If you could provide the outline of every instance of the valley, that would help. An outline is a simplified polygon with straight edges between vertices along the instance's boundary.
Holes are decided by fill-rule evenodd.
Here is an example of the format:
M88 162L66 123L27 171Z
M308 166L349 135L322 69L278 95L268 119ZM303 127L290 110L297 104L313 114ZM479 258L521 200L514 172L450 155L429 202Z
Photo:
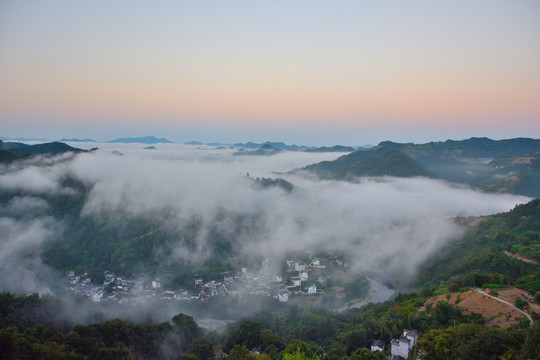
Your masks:
M170 337L176 352L196 352L200 358L208 358L196 344L204 344L213 354L228 353L254 347L276 359L285 356L288 346L299 340L307 353L326 358L351 357L376 339L389 343L406 328L421 331L416 351L429 353L434 331L473 331L481 335L494 328L525 339L536 331L538 320L539 204L528 191L513 193L510 187L490 187L479 178L515 177L534 172L536 142L521 140L489 143L475 153L477 140L418 146L382 143L372 149L362 149L346 154L322 151L279 150L261 157L254 148L238 156L237 149L187 145L163 144L150 151L137 144L107 144L105 149L81 150L75 153L63 146L20 147L22 153L6 157L0 171L0 229L3 233L1 270L3 335L26 339L21 330L50 326L58 331L59 343L84 357L88 350L76 349L67 334L90 331L106 342L105 328L113 327L132 334L119 342L118 354L170 358L157 349ZM455 172L469 172L460 179L433 166L444 157ZM219 335L200 329L195 320L219 330ZM528 351L521 341L515 351ZM130 342L136 336L145 347ZM114 351L104 341L102 351ZM486 156L503 156L487 161Z

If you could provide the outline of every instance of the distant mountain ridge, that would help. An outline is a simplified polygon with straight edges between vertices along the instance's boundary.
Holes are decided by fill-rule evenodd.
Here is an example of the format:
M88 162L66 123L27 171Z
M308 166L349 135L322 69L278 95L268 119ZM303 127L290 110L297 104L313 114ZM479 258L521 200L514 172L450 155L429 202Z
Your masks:
M51 140L44 138L34 138L16 137L12 138L6 137L0 137L0 140L5 141L36 141L47 142L51 141Z
M325 179L333 179L350 180L356 177L365 176L391 176L402 177L425 176L430 176L429 172L421 165L402 152L393 148L384 146L379 146L372 150L359 150L347 155L342 156L335 160L331 161L325 161L304 167L302 170L312 172Z
M91 139L84 139L72 138L70 139L64 138L58 141L63 142L96 142L95 140Z
M263 143L257 143L250 141L243 143L233 143L235 144L218 142L203 143L199 141L190 141L183 144L188 145L193 145L200 146L198 145L217 146L225 146L234 148L253 149L258 149L267 144L268 144L277 149L285 151L294 151L317 152L351 152L361 148L366 149L374 147L373 145L368 144L356 147L340 145L336 145L329 147L325 146L315 147L317 146L295 145L297 144L289 145L282 142L275 142L267 141Z
M286 151L296 151L308 149L308 147L306 146L299 146L294 144L292 145L288 145L282 142L272 142L268 141L264 143L254 143L250 141L251 142L243 143L236 143L231 146L252 149L258 149L264 146L265 145L271 145L273 148Z
M336 146L328 147L324 146L320 147L312 148L304 150L306 152L352 152L356 150L355 148L348 146L338 145L334 145Z
M242 148L237 151L232 155L239 156L244 156L248 155L253 156L268 156L277 154L282 152L283 150L276 148L269 143L266 143L256 150L246 150Z
M380 142L379 146L385 146L397 149L411 156L420 158L424 155L429 154L436 154L448 156L455 156L473 158L497 158L516 155L540 153L540 139L524 138L518 138L499 140L493 140L485 137L477 138L472 138L460 141L452 140L447 140L444 142L431 142L423 144L405 143L396 143L389 141Z
M158 138L154 136L147 136L143 137L136 137L120 138L108 141L106 142L109 143L139 143L148 144L169 143L173 143L173 142L165 138Z
M0 162L9 162L35 155L55 155L67 152L71 152L75 153L86 152L86 150L75 148L61 142L55 142L31 145L15 142L4 142L0 140L0 150L3 154L0 154Z
M463 141L448 140L444 142L432 142L424 144L381 142L376 148L357 151L334 160L311 165L302 169L316 174L322 178L342 180L350 180L355 177L364 176L396 176L400 177L423 176L441 179L452 182L468 184L490 192L508 192L540 198L540 139L520 138L501 140L494 140L486 138L471 138Z

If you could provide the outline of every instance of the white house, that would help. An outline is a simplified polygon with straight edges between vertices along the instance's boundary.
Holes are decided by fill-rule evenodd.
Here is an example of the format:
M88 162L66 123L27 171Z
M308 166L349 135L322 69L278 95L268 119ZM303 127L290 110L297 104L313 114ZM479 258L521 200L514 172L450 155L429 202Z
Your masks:
M277 282L281 282L282 281L282 277L278 275L276 275L275 280Z
M300 286L301 284L301 279L298 277L291 277L291 281L293 286Z
M403 336L398 339L393 339L391 342L391 354L394 356L400 356L404 358L404 359L408 359L410 355L411 351L410 344L410 340Z
M315 284L310 284L307 288L307 293L310 294L316 294L317 292L317 288Z
M152 288L156 289L157 288L161 288L161 284L160 280L153 280L151 284Z
M312 265L316 266L320 266L320 260L319 258L315 258L312 262Z
M287 292L283 292L278 294L278 300L281 302L287 302L288 300L288 294Z
M374 340L371 346L371 351L373 352L380 351L384 351L385 344L384 341L375 339L377 340Z
M295 271L305 271L306 267L304 262L299 262L295 263Z
M308 279L308 273L304 271L300 272L299 273L298 277L299 277L301 281L307 281Z
M404 329L403 332L403 336L404 336L411 341L410 344L411 350L414 345L415 345L417 341L419 336L419 332L418 330L414 330Z
M402 336L398 339L392 340L391 345L391 354L397 356L397 355L401 356L406 359L408 359L412 353L413 347L416 343L419 336L419 331L415 330L404 329Z

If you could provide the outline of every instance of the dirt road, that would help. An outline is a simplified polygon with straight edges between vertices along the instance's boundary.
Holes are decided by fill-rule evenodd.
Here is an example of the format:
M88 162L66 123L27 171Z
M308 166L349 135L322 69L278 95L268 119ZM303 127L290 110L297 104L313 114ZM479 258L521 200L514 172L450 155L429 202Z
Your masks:
M498 298L488 294L479 288L475 288L474 290L479 293L488 297L510 306L525 316L530 322L530 326L534 325L533 324L533 320L531 316L527 313L525 311L521 310L518 308L513 304L507 301Z

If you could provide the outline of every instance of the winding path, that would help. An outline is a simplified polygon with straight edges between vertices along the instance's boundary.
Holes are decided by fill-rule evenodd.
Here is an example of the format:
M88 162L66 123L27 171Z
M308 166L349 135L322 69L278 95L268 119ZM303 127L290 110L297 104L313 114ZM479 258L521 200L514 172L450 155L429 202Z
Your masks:
M538 262L535 260L530 259L517 255L519 254L512 253L508 251L504 251L504 254L510 257L512 257L524 262L536 265L538 265Z
M533 320L531 316L527 313L525 311L521 310L515 306L515 305L509 302L488 294L479 288L474 288L475 291L490 298L498 301L510 306L525 316L530 322L530 326L534 325L533 324Z

